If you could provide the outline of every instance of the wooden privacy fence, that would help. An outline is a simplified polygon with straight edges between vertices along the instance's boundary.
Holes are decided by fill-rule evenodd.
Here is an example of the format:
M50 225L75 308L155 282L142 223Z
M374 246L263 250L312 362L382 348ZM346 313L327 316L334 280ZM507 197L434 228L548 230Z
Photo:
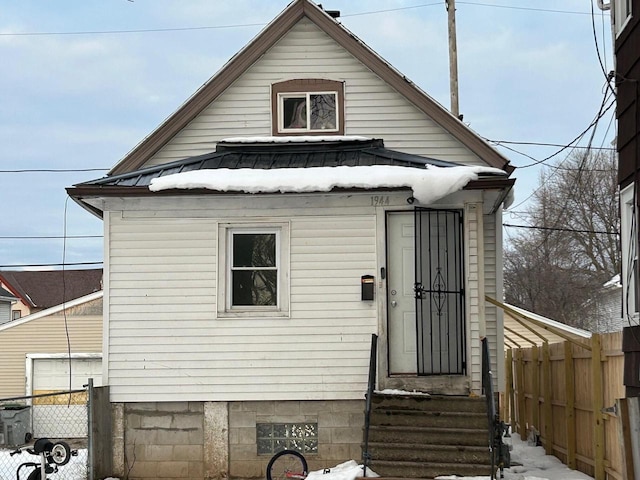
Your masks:
M506 390L501 399L501 418L511 422L512 428L524 441L531 432L539 435L539 439L547 454L554 455L571 468L582 471L598 480L613 479L626 480L626 460L621 411L621 400L625 395L623 380L624 356L621 348L622 332L602 335L594 334L590 340L579 340L506 350Z

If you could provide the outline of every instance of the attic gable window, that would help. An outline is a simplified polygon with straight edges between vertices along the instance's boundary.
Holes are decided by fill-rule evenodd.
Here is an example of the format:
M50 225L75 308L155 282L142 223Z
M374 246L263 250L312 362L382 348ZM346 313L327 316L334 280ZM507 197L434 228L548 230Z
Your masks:
M319 79L298 79L272 84L272 127L273 135L309 135L344 134L344 82Z

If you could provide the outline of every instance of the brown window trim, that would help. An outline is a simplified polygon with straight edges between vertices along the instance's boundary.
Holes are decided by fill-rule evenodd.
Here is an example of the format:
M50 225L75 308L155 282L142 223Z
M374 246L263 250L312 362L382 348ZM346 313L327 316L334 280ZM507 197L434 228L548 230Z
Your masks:
M308 136L313 135L318 136L327 135L328 132L315 131L295 132L278 132L278 95L282 93L295 93L302 92L306 93L321 92L337 92L337 97L338 129L330 133L334 135L344 135L344 82L322 79L294 79L272 84L271 91L271 104L272 136Z

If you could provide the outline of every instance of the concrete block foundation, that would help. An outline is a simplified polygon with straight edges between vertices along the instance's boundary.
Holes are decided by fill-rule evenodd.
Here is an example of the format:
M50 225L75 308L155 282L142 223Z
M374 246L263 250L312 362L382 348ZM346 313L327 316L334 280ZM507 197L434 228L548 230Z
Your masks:
M257 455L257 424L282 423L318 423L318 454L305 454L311 469L327 468L351 459L361 462L361 444L364 421L364 401L252 401L248 402L156 402L112 404L115 439L113 457L114 475L131 480L158 479L176 480L181 479L195 480L264 479L266 466L272 454Z

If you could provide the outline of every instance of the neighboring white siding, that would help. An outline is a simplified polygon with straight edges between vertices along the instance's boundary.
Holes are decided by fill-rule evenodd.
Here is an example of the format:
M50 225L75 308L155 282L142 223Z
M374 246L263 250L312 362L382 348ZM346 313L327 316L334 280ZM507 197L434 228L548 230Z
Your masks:
M160 199L130 203L131 210L111 213L107 235L109 246L109 332L108 367L112 401L125 401L360 399L365 391L371 334L377 331L377 304L360 300L360 276L375 273L377 262L375 209L355 202L345 195L332 208L298 197L211 197ZM225 222L246 219L290 221L290 318L216 318L217 240L217 218Z
M468 329L469 333L468 342L470 355L467 369L471 378L471 387L474 392L479 393L481 389L481 346L480 342L481 332L481 316L479 300L482 287L482 283L479 276L481 271L479 262L481 258L478 235L481 230L478 217L482 214L482 204L473 203L465 205L464 215L466 262L465 266L467 282L466 287L467 317L469 321Z
M219 97L147 162L148 166L214 151L216 142L225 137L244 136L271 136L270 85L276 82L298 78L323 78L345 82L345 134L383 138L386 147L410 153L469 164L483 165L484 162L374 74L310 21L303 19Z
M0 325L7 322L11 320L11 302L0 301Z

